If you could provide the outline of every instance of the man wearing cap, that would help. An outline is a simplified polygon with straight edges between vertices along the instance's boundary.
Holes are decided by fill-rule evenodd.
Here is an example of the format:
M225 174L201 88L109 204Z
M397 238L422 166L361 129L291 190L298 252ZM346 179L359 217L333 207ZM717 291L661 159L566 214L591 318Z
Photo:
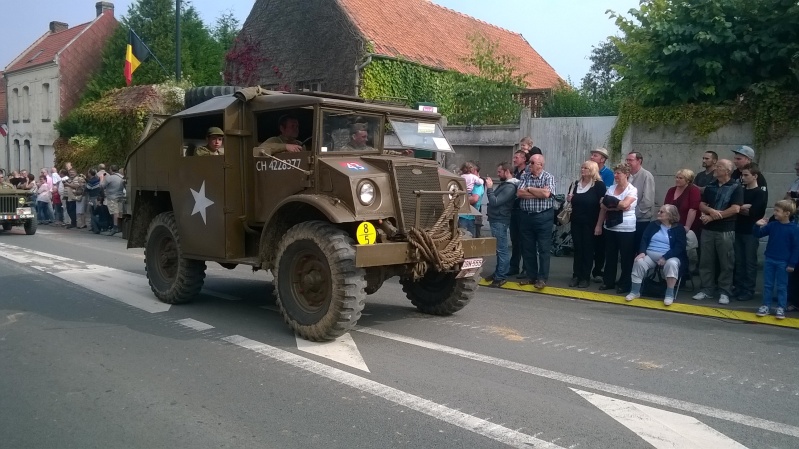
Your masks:
M195 156L222 155L224 154L223 142L224 132L218 127L212 127L207 130L206 137L207 145L199 147L195 149Z
M740 146L737 148L732 150L734 154L733 162L736 168L732 173L731 178L741 183L741 170L749 163L754 162L755 152L750 146ZM762 172L758 175L757 184L762 191L767 191L767 182Z
M603 148L598 148L591 151L590 160L598 164L599 174L603 182L606 186L610 186L614 184L614 178L613 171L605 165L607 160L609 159L609 154L607 149Z
M4 180L4 172L0 172L0 189L14 189L14 186L8 182Z
M306 151L301 141L297 140L299 133L299 121L294 115L284 115L280 117L278 124L280 135L269 138L256 148L254 154L256 156L272 155L283 152L295 152Z

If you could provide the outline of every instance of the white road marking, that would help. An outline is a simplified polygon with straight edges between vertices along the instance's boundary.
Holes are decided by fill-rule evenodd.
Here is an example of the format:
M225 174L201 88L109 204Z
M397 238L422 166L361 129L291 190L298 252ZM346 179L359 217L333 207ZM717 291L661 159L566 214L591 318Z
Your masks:
M6 244L0 243L0 256L57 277L79 286L151 313L167 312L171 306L157 300L150 289L149 284L145 276L108 267L94 265L60 256Z
M746 447L692 417L650 407L571 388L592 404L641 437L657 449L688 449L692 448L713 449L747 449Z
M314 342L308 341L298 336L295 336L298 349L305 352L329 359L334 361L366 372L370 372L358 348L350 334L345 334L333 341L327 342Z
M357 327L356 331L379 337L412 345L496 366L574 385L663 406L692 413L711 417L794 437L799 437L799 427L746 415L690 402L661 396L593 380L523 364L477 353L380 330L364 327Z
M238 335L223 337L225 341L303 370L310 372L408 408L461 428L513 447L526 449L535 448L564 449L557 445L450 408L411 394L306 358Z
M176 322L186 327L199 331L206 331L204 330L214 329L214 326L196 320L189 318L185 318L187 319L177 320Z
M172 305L161 302L153 295L145 276L107 267L92 266L88 268L62 271L51 274L74 284L129 305L151 313L167 312Z

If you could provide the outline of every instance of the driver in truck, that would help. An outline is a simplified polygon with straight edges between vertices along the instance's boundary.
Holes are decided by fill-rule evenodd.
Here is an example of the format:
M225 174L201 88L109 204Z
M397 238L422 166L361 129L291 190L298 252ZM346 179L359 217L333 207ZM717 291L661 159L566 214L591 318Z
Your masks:
M206 137L207 144L196 149L194 153L195 156L209 156L223 155L224 153L223 143L224 137L224 132L218 127L212 127L207 130Z
M272 155L282 152L295 152L306 151L301 141L297 140L299 133L299 120L295 117L291 115L280 116L279 123L280 136L271 137L255 148L254 155L259 156Z

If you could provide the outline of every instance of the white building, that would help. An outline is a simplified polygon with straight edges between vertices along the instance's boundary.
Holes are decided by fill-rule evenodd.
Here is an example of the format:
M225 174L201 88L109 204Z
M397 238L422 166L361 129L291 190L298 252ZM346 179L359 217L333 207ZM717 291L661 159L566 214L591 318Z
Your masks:
M113 3L97 2L95 20L70 28L63 22L51 22L49 31L39 38L8 65L3 74L6 84L7 121L9 130L4 144L0 146L0 165L8 170L19 170L24 169L37 174L40 168L54 166L54 143L58 136L53 124L76 106L85 87L94 71L99 67L103 48L118 24L114 16ZM121 62L124 55L120 55Z

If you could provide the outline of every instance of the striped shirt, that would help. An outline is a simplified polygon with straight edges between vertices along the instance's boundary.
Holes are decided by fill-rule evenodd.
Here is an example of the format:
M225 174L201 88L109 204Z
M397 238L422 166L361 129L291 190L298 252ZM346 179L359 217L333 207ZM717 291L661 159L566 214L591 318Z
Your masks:
M555 205L554 197L555 193L555 179L550 173L543 171L537 176L533 175L531 171L526 171L522 174L518 189L522 190L529 187L538 188L548 187L551 193L549 197L544 199L540 198L520 199L520 210L527 212L541 212L554 207Z

